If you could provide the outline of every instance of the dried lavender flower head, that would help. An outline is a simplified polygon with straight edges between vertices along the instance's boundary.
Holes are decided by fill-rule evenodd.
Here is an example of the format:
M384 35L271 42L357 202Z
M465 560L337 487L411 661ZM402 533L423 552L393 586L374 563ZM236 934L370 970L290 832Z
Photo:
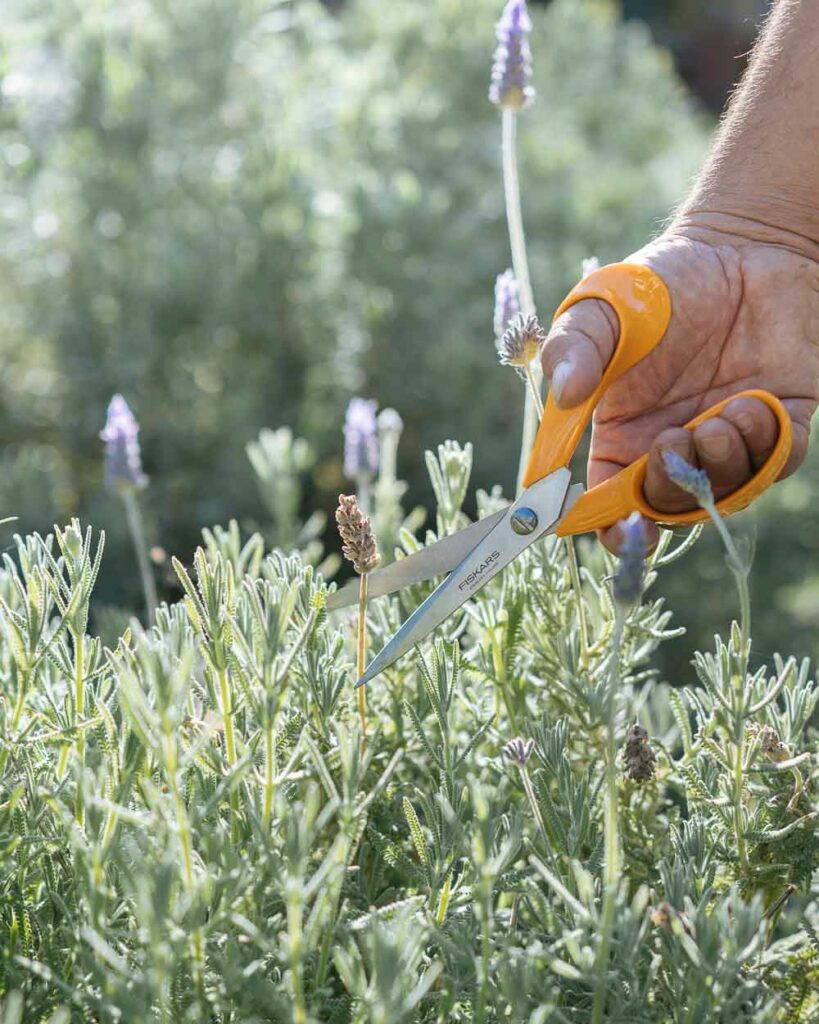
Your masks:
M619 522L622 540L619 552L619 564L612 582L612 590L615 601L622 606L629 606L638 600L642 595L645 573L645 560L647 549L647 541L644 523L639 512L634 512L626 519Z
M532 27L527 8L526 0L508 0L496 27L497 47L492 68L489 96L491 102L502 108L520 110L534 100L535 91L531 84L532 66L528 37Z
M520 312L519 287L513 270L508 269L503 273L497 276L495 287L494 330L497 345L499 344L506 330L510 324Z
M714 500L709 478L705 471L692 466L681 456L673 450L665 450L663 454L663 460L666 473L670 480L682 489L693 495L701 507L707 507L713 504Z
M538 354L547 336L534 315L528 317L521 313L516 316L502 336L499 346L499 357L501 364L513 366L520 369L527 367Z
M648 734L644 727L636 723L630 729L626 737L624 756L625 769L627 777L634 782L643 783L654 777L656 769L656 755L649 742Z
M377 472L379 453L377 435L376 413L377 401L358 398L352 398L347 408L344 427L344 475L350 479L357 480L363 477L371 477Z
M148 479L142 470L140 447L138 442L139 426L125 399L119 394L115 394L109 403L105 425L99 436L105 442L105 470L106 482L109 487L116 490L141 489L147 485Z
M364 574L373 570L378 563L379 558L370 519L362 513L355 495L340 495L336 515L336 519L343 544L342 550L344 555L352 564L357 573Z
M503 748L503 753L508 759L513 761L520 766L525 766L534 746L534 739L523 740L521 737L516 737L506 743Z

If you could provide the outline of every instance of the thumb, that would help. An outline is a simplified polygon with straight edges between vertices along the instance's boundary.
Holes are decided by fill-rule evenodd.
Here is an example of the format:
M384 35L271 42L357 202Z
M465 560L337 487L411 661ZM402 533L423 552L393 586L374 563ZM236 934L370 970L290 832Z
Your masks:
M562 408L571 408L588 398L599 384L616 345L619 334L619 321L614 311L604 300L586 299L571 307L555 321L543 347L541 357L544 374L551 382L551 392L557 405Z

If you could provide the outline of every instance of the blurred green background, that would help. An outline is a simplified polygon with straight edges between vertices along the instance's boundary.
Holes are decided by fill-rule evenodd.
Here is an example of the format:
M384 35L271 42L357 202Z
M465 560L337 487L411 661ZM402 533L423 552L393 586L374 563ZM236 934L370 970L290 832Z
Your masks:
M522 390L514 373L498 366L492 335L493 283L509 262L500 175L499 116L486 97L500 0L353 0L323 4L315 0L187 0L183 5L137 0L6 0L0 62L0 512L20 517L13 529L29 533L78 515L109 533L101 595L112 606L139 607L139 583L118 500L103 489L100 432L111 393L121 391L138 416L149 488L141 497L151 542L188 559L203 526L236 517L247 528L266 517L244 446L263 428L289 424L316 447L303 509L332 509L343 480L341 426L348 398L357 393L398 409L405 421L398 471L411 485L406 507L429 500L421 451L447 437L476 443L475 485L514 484ZM693 174L766 5L758 0L623 0L556 0L533 5L536 104L521 116L521 171L535 291L544 319L577 278L583 256L616 261L657 231ZM810 569L819 523L811 498L819 471L810 468L755 512L758 534L756 656L766 659L777 646L812 655L819 577ZM706 642L732 611L724 569L707 541L665 583L680 620L693 630L668 674L683 670L691 643Z

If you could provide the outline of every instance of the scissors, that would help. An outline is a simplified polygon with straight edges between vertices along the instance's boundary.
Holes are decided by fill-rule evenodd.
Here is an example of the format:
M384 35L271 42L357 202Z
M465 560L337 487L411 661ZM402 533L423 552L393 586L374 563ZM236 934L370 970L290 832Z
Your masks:
M651 352L661 342L671 317L671 297L660 276L642 265L625 263L603 267L589 275L572 290L556 312L555 320L574 304L590 297L604 300L615 310L620 327L618 344L597 389L584 403L571 409L559 409L549 395L523 480L524 490L512 504L423 549L370 574L369 591L371 598L390 593L412 584L448 573L438 587L409 617L368 666L356 685L364 686L422 640L533 543L550 534L566 537L611 526L635 510L650 520L668 526L697 523L709 517L704 509L675 514L658 512L647 503L643 492L648 456L643 456L588 492L581 483L573 483L568 465L602 396L613 382ZM780 426L776 446L762 467L742 486L715 505L723 517L745 508L775 482L792 449L791 419L778 399L765 390L745 390L722 400L684 425L688 430L717 415L732 400L749 395L763 402L774 412ZM357 602L359 585L354 581L327 597L329 609Z

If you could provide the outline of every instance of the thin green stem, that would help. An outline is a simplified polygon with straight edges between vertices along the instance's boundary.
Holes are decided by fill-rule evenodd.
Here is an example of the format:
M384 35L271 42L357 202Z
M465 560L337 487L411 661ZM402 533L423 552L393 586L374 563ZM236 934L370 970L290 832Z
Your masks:
M232 697L227 670L223 668L218 671L218 679L224 726L226 759L231 770L235 768L237 760L234 731ZM233 813L233 821L231 831L234 842L238 842L239 834L239 796L235 789L231 793L230 800Z
M494 670L496 678L495 718L499 722L500 715L500 705L497 699L497 694L499 694L508 715L512 732L516 736L519 732L514 704L508 691L506 675L506 670L501 647L496 634L496 628L489 629Z
M608 963L615 918L617 892L619 888L621 867L620 858L619 814L616 763L616 695L619 689L620 654L625 616L624 610L618 606L616 612L606 703L605 819L604 823L605 843L604 891L600 930L600 942L596 963L596 979L592 1018L592 1024L603 1024L607 989Z
M516 111L505 108L502 112L502 156L504 191L508 230L513 268L518 285L522 312L527 316L535 315L535 307L530 278L521 204L517 157L516 132L517 126ZM526 392L518 482L519 489L535 436L539 419L534 397L535 393L539 395L539 370L535 369L533 373L534 388Z
M590 646L589 631L582 591L582 586L579 565L573 539L571 536L566 536L565 542L572 589L575 599L579 630L581 667L588 666Z
M704 506L708 512L718 531L726 549L728 564L736 583L740 608L740 638L731 681L731 689L733 720L733 747L734 759L732 777L732 813L740 870L744 876L749 867L745 829L745 819L743 807L744 786L745 730L746 709L745 704L745 683L747 675L751 625L751 606L748 580L749 568L741 557L732 537L714 504L710 503Z
M301 958L302 936L302 914L301 895L299 889L291 882L287 905L287 916L288 924L290 961L293 990L293 1024L306 1024L307 1020L306 1006L303 983Z
M532 782L525 764L519 764L519 770L526 795L536 822L548 856L553 868L557 868L556 860L548 836L546 832L545 825L539 805L536 798Z
M539 423L543 416L544 406L539 387L533 368L533 364L528 362L524 369L525 378L529 394Z
M78 785L76 813L77 821L82 825L84 818L84 813L82 805L82 773L85 762L85 737L82 723L85 713L84 668L84 637L81 631L72 634L74 646L75 727L77 731L76 745L80 766L80 781Z
M357 634L357 672L359 680L363 675L366 667L366 610L368 586L368 573L362 573L360 577ZM367 724L365 687L360 685L357 689L357 700L361 734L360 741L360 750L363 755L366 745Z
M126 512L126 517L136 555L143 591L146 608L147 622L149 626L154 623L158 600L154 576L149 562L144 533L141 513L134 490L130 488L122 488L121 493Z
M275 752L275 740L274 731L272 725L265 731L265 780L264 787L263 824L266 831L269 827L272 815L274 787Z

